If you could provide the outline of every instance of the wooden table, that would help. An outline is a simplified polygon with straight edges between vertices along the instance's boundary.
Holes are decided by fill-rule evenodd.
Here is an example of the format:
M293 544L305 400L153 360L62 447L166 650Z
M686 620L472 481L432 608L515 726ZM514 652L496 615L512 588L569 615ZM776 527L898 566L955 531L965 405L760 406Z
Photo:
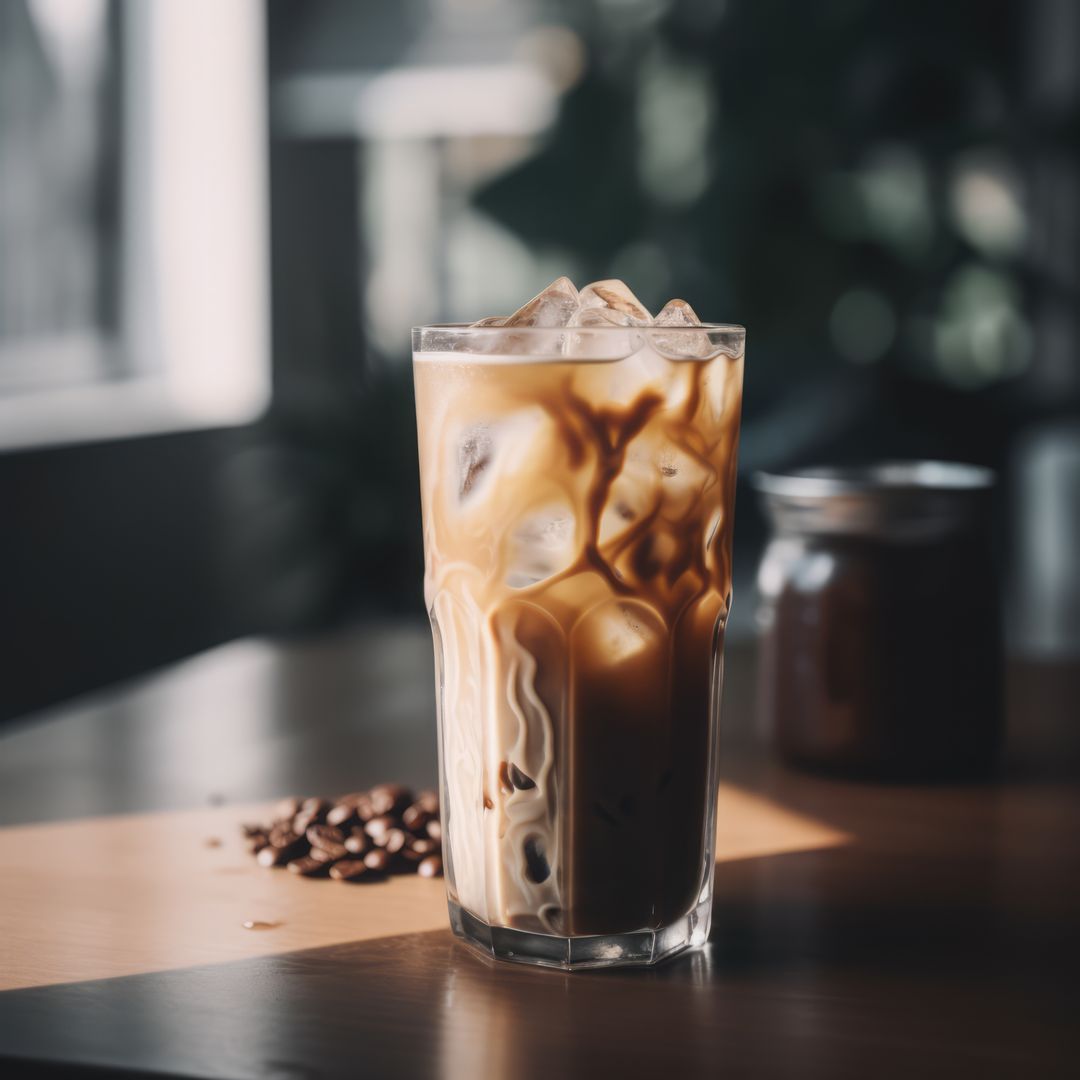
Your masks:
M425 627L390 623L307 644L238 643L0 735L0 1076L124 1070L167 1076L528 1078L626 1076L1076 1076L1080 1056L1080 794L1074 782L1075 738L1049 758L1054 718L1078 720L1076 671L1017 669L1012 700L1013 726L1034 739L1018 778L986 786L916 788L832 782L788 772L771 763L752 738L753 654L746 647L729 650L714 933L708 947L653 970L565 974L484 962L455 941L447 929L442 883L408 877L359 888L261 870L242 849L236 827L281 794L347 791L390 777L425 785L435 775L430 648ZM246 919L275 924L268 930L244 930Z

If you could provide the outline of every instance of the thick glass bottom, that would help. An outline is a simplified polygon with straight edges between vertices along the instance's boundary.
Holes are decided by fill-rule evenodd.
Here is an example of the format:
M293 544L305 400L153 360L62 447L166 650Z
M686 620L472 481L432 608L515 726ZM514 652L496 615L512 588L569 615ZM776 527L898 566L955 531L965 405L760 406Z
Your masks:
M486 957L570 971L625 966L646 966L653 965L706 942L711 924L712 900L710 887L694 909L672 924L656 930L644 930L621 934L563 937L492 926L468 912L452 899L448 900L451 927L456 936Z

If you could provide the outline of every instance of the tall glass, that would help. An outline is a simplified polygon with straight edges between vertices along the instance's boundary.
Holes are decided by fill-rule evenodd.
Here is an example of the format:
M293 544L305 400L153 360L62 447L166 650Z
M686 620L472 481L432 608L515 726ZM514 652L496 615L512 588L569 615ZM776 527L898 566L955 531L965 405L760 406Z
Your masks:
M566 968L653 963L706 939L710 926L722 640L731 598L731 544L745 331L741 327L707 325L688 329L664 327L565 329L435 326L412 331L425 547L425 597L434 634L445 861L451 922L457 935L495 957Z

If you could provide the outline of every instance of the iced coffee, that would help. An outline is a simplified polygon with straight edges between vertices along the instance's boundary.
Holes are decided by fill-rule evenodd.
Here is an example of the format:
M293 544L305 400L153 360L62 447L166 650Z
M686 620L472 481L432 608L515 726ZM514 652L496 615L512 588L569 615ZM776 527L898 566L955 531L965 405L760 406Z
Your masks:
M494 955L567 967L652 962L706 938L710 915L721 647L731 596L731 544L744 337L741 327L701 324L688 304L674 299L654 318L621 281L602 281L581 290L562 278L511 316L414 331L414 365L424 526L425 594L435 642L445 861L452 924L459 934Z

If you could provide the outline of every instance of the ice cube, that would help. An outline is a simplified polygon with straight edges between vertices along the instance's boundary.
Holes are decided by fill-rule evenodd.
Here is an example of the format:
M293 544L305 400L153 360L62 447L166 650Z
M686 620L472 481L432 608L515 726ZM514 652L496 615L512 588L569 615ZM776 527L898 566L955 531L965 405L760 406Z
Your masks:
M575 520L570 506L552 505L535 512L519 523L512 536L512 557L506 583L513 588L522 588L544 580L564 569L572 562L575 551Z
M625 313L611 308L593 307L591 308L579 308L571 318L571 326L584 328L593 327L605 328L612 327L629 327L634 325L632 317Z
M666 304L652 322L657 326L673 326L677 327L700 326L700 320L689 303L680 299L673 299Z
M609 666L646 661L650 657L655 660L663 655L667 645L665 629L657 614L643 603L633 600L611 600L593 609L580 621L574 631L578 647L585 650L593 664Z
M577 310L578 290L568 278L560 277L511 315L487 317L471 324L471 328L482 330L493 328L504 328L506 332L478 334L470 345L471 350L491 354L507 354L560 355L563 349L563 329ZM551 330L551 334L514 333L515 328L534 330Z
M612 491L618 486L618 496L625 502L634 505L626 489L630 487L641 493L651 502L657 502L662 519L673 522L681 520L688 511L695 507L701 494L717 481L717 473L711 462L688 443L675 441L662 428L649 426L628 445L623 471ZM625 479L627 487L621 485Z
M697 503L702 492L717 481L717 473L710 461L688 446L671 443L660 448L655 460L655 465L660 475L662 496L661 515L669 521L680 521Z
M693 309L686 301L674 299L667 303L654 320L654 325L666 329L653 333L651 340L657 351L666 356L677 359L705 359L717 353L717 347L711 342L707 331L692 328L700 327L701 323Z
M579 294L573 283L565 276L557 279L505 320L503 325L510 327L558 328L567 326L579 306Z
M464 432L458 444L458 492L460 500L465 500L479 483L492 461L494 446L494 442L490 428L485 422L473 426Z
M653 321L649 312L625 284L617 279L608 279L591 283L581 290L578 301L578 308L583 312L589 309L598 309L627 316L628 320L627 325L648 325Z

